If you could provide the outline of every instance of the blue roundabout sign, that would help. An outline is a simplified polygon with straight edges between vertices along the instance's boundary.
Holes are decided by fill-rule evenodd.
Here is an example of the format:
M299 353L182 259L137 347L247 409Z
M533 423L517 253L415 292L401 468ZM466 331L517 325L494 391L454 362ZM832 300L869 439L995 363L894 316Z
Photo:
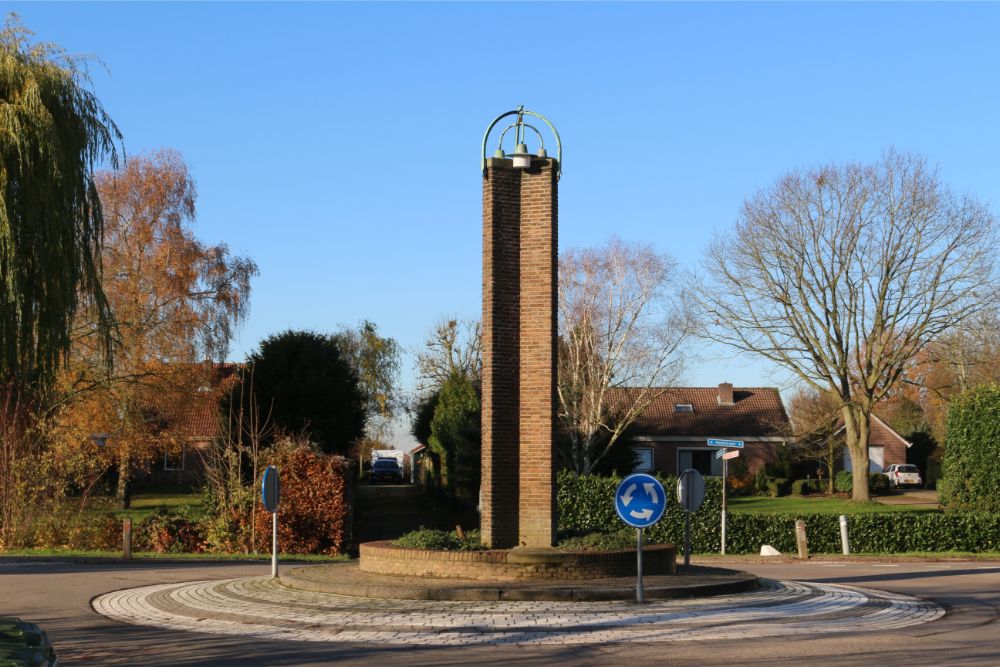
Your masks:
M633 527L642 528L648 527L656 523L662 516L666 508L667 496L661 483L653 476L642 473L636 473L625 478L618 487L615 496L615 508L620 518L627 524Z

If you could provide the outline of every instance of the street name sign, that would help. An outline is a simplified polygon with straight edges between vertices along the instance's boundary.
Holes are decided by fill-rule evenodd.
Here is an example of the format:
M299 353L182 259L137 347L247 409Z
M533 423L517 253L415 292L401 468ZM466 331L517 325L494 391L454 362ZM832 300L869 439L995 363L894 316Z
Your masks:
M644 528L655 524L662 516L664 512L667 498L662 484L653 476L642 473L636 473L625 478L618 487L615 496L615 508L620 518L628 525L638 528Z
M738 440L712 439L708 439L707 445L712 447L735 448L739 449L744 447L744 441Z
M740 451L738 450L731 451L719 450L725 452L721 458L725 460L730 460L735 458L740 455Z

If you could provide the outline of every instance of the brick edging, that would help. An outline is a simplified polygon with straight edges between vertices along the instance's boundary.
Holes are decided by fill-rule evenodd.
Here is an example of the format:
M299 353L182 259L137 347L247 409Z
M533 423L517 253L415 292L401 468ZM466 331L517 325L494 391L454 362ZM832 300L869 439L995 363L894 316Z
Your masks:
M453 578L500 581L535 580L582 580L636 575L636 555L634 550L606 551L565 551L547 550L534 554L528 551L494 549L477 551L441 551L393 547L389 541L361 543L359 550L359 569L364 572L438 578ZM644 546L643 553L643 569L646 574L653 575L672 574L676 572L676 548L671 544Z

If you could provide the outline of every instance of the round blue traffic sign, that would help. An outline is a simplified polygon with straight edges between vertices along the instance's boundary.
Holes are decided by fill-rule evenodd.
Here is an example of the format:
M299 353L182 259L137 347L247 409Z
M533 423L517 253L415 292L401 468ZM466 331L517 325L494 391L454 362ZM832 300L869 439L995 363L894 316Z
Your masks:
M619 516L626 524L638 528L644 528L655 524L662 516L665 510L667 499L663 486L655 477L642 473L636 473L625 478L618 487L615 496L615 507Z

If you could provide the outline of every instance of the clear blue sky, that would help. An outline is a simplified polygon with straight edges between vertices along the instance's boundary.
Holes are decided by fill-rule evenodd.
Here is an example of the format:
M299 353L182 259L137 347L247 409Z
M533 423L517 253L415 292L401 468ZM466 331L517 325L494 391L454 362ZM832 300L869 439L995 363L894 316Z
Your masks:
M264 336L291 327L327 331L368 318L409 350L415 349L435 319L447 313L476 318L480 308L480 143L484 129L496 115L521 103L550 117L561 132L565 150L560 197L560 246L599 245L612 234L649 243L693 268L714 231L730 228L743 199L791 168L838 160L874 160L887 145L922 153L940 165L945 181L993 206L1000 200L1000 39L1000 4L464 4L8 3L40 38L101 57L109 71L94 70L94 89L124 133L128 154L168 146L184 154L199 184L197 236L255 258L262 272L253 287L251 314L230 354L238 360ZM784 382L758 362L723 359L710 349L692 361L687 383L758 385ZM407 383L412 383L412 358L405 359Z

